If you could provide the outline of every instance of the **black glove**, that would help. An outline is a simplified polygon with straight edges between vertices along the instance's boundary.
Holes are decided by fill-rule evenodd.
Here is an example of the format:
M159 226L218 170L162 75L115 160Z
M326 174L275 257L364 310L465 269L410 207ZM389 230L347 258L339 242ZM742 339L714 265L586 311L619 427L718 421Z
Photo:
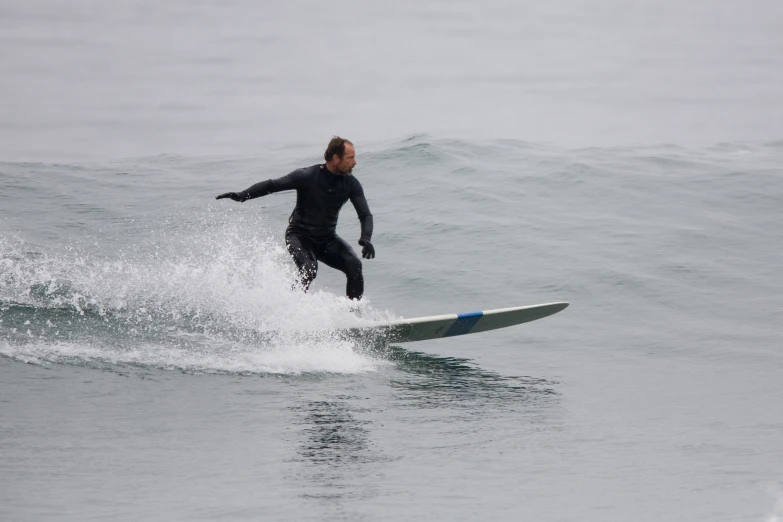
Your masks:
M233 192L229 192L218 195L216 198L217 199L229 198L237 202L243 202L248 198L244 191L239 193Z
M362 257L366 259L373 259L375 256L375 250L372 244L369 240L365 239L360 239L358 243L362 246Z

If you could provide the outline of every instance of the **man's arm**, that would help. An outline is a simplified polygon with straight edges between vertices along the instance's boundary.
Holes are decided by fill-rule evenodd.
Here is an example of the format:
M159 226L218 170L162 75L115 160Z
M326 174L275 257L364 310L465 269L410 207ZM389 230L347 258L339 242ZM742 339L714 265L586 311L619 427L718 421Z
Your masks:
M375 250L371 242L374 224L373 217L371 213L361 185L358 180L354 177L354 188L351 193L350 199L358 215L361 225L361 235L358 243L363 247L362 252L362 258L370 259L375 257Z
M302 184L307 174L304 169L298 169L285 176L275 179L269 179L265 181L257 183L246 189L240 192L229 192L216 196L216 199L230 198L235 201L241 202L277 192L299 188Z

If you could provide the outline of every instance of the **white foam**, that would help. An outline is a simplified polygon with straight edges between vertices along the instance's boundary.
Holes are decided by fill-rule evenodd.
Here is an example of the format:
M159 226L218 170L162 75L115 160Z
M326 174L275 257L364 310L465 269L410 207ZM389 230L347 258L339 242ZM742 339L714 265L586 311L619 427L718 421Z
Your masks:
M263 233L263 227L240 219L217 223L207 218L189 226L165 224L145 234L147 241L104 254L99 245L42 254L29 254L30 246L17 238L0 237L0 304L25 306L35 311L66 311L79 319L75 322L42 313L27 319L28 339L20 340L19 335L0 349L0 353L29 362L131 364L199 372L301 373L306 372L357 373L376 369L380 361L362 354L360 347L329 332L394 317L391 313L374 310L366 298L361 304L361 318L351 311L358 306L344 297L321 291L303 292L295 287L295 268L280 239ZM56 333L68 327L67 342Z
M388 363L373 358L356 351L354 346L346 342L323 346L316 343L306 343L280 348L263 348L244 346L226 350L188 350L181 347L159 344L137 345L129 349L118 349L112 346L92 345L75 342L51 342L40 341L16 346L6 342L0 344L0 354L4 355L22 362L41 365L58 364L98 367L114 367L126 365L140 366L153 369L185 371L191 373L276 374L330 373L351 374L371 372Z

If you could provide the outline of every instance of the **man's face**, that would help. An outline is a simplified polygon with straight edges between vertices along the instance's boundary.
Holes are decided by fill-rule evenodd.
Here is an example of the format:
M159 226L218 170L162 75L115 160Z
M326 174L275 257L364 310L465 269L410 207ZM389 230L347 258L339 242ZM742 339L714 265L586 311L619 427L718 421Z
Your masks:
M355 150L352 144L346 143L345 146L345 153L336 166L336 170L341 174L347 175L351 173L353 168L356 164L355 155Z

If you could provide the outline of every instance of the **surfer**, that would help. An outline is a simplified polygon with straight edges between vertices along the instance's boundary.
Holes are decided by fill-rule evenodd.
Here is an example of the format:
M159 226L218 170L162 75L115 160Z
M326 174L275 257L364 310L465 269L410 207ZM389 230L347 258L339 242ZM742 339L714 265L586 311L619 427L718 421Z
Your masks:
M346 274L346 294L349 299L360 300L364 289L362 262L346 241L336 235L336 227L340 208L350 199L356 211L361 224L361 234L358 244L362 246L362 258L369 259L375 258L375 249L371 242L373 219L360 182L351 173L356 163L354 146L351 141L335 136L329 143L324 154L325 163L298 169L285 176L260 182L241 192L229 192L218 195L216 199L228 198L240 202L278 192L295 189L297 193L296 205L289 219L289 224L285 234L286 245L299 271L301 287L306 291L316 276L319 261Z

